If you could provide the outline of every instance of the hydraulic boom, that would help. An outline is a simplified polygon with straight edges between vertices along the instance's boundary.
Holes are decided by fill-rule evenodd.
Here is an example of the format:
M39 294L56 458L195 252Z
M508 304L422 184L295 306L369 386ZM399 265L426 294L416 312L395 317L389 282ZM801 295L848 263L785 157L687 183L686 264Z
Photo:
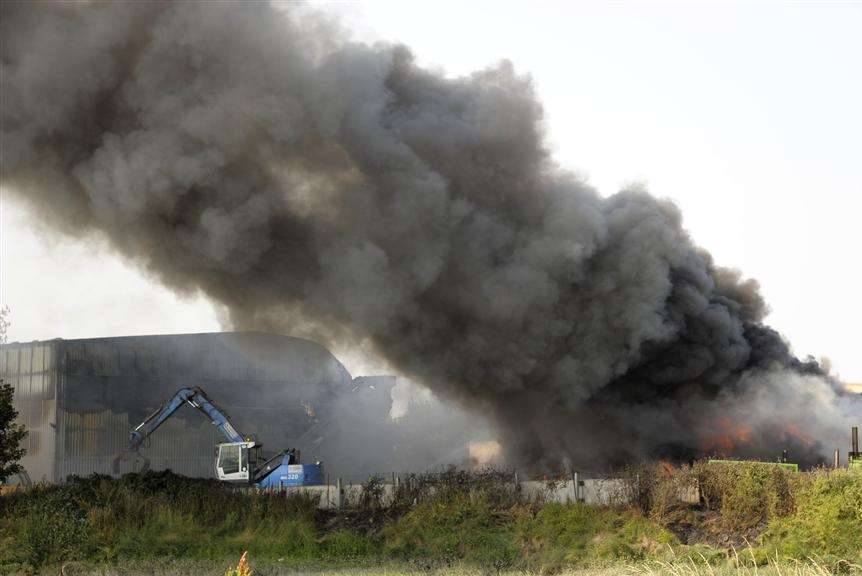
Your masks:
M231 424L227 415L211 401L204 391L198 387L189 387L178 390L170 401L155 411L133 430L130 438L129 449L137 450L146 438L155 431L178 409L186 403L200 411L222 432L230 443L251 441L242 437Z

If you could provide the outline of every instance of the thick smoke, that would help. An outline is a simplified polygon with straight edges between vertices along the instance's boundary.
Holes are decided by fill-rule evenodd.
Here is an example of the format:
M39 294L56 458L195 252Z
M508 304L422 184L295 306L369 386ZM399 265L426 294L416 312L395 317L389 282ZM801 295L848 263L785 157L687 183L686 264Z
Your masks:
M489 415L498 427L511 463L536 466L587 461L612 462L635 456L692 457L744 420L741 451L770 457L790 442L811 457L843 444L851 404L814 364L796 361L779 335L762 324L766 308L755 283L717 265L687 236L677 207L635 187L606 198L555 164L544 141L542 110L530 80L505 63L455 80L418 67L407 47L352 44L331 24L313 15L286 14L264 3L28 3L2 4L3 185L26 198L49 227L79 236L97 233L159 281L181 292L200 291L228 307L232 326L317 334L331 342L369 341L394 367L432 387L438 396Z

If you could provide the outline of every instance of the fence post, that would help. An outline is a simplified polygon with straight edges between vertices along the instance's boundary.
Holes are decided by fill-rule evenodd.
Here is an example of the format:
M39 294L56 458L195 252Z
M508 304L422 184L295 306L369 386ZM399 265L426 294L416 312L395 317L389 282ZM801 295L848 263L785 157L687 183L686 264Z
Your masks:
M337 486L336 484L337 492L337 509L341 509L343 505L343 486L341 476L337 480Z
M573 486L574 502L576 503L580 502L580 491L579 472L574 471L572 472Z

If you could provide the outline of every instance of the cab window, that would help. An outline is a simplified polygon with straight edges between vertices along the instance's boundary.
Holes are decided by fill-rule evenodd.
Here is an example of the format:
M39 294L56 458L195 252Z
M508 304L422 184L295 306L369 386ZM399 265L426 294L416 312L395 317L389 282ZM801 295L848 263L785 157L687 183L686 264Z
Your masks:
M240 446L221 446L219 454L219 466L225 475L238 473L240 469Z
M243 445L240 451L240 467L243 472L247 472L249 463L249 450L247 446Z

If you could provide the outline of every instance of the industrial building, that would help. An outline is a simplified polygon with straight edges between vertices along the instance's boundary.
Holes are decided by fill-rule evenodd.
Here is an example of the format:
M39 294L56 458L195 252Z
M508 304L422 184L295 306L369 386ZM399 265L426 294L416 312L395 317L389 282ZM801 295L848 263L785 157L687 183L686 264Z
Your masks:
M387 379L354 382L347 370L329 351L315 342L268 333L241 332L39 341L0 346L0 377L14 386L14 405L29 434L23 446L28 450L22 462L32 482L61 482L70 475L113 474L112 463L128 441L130 430L182 386L201 386L228 412L240 429L253 432L272 451L291 446L301 447L305 461L321 456L337 399L362 387L366 394L374 390L381 397L369 403L386 415L391 384ZM168 469L190 476L210 477L213 473L213 446L222 440L213 426L198 412L188 407L177 412L140 450L153 470Z

